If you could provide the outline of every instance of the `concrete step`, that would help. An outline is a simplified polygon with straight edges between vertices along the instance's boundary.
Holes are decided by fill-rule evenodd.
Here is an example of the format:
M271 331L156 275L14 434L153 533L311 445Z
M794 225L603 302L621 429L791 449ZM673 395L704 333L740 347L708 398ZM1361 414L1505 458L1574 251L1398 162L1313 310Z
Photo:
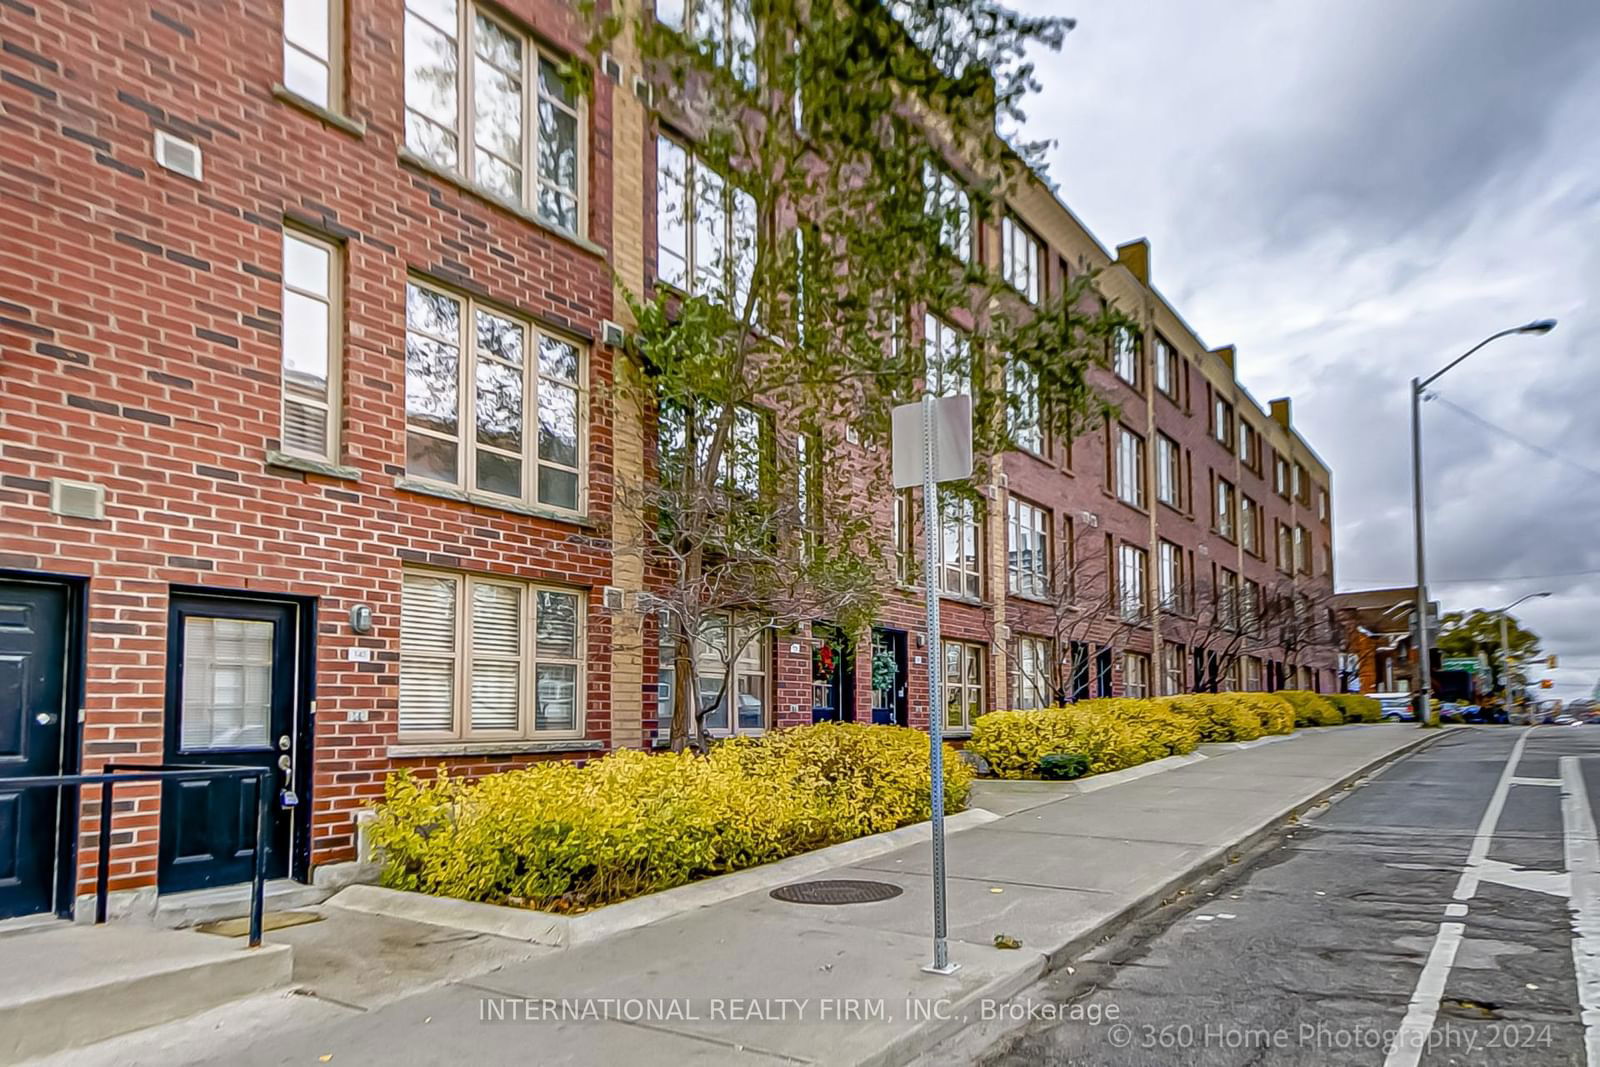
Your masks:
M157 899L153 919L154 925L170 928L181 928L218 920L248 916L250 908L250 883L243 883L178 893L163 894ZM320 904L336 891L334 887L309 885L286 879L277 879L266 882L263 890L264 912L293 910ZM93 915L91 903L88 915Z
M149 1026L183 1018L236 999L287 985L292 975L291 948L286 944L270 944L251 950L241 940L126 923L97 926L60 922L21 930L4 940L4 965L0 967L0 1065L70 1049Z

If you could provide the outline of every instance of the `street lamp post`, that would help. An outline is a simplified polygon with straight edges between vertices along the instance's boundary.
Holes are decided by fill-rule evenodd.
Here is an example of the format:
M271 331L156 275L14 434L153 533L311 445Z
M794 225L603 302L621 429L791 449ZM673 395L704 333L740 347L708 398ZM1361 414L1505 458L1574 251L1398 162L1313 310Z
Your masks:
M1547 590L1526 595L1499 610L1500 650L1502 681L1502 709L1508 717L1510 713L1510 678L1509 671L1510 663L1508 633L1508 617L1511 609L1530 599L1549 598L1553 594Z
M1416 609L1419 621L1418 632L1419 669L1418 673L1417 714L1419 725L1428 726L1432 721L1431 699L1431 679L1428 625L1428 598L1426 582L1423 491L1420 410L1426 387L1482 348L1500 338L1515 334L1546 334L1556 326L1555 319L1542 319L1498 332L1486 338L1426 379L1412 378L1411 384L1412 462L1414 522L1416 566Z

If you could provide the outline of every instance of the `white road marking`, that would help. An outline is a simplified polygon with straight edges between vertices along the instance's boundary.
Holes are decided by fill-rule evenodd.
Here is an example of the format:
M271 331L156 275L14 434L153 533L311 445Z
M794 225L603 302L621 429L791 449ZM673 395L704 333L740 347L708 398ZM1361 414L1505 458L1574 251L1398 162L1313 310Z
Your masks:
M1416 1067L1430 1035L1445 985L1464 931L1464 925L1457 922L1442 922L1435 941L1401 1024L1385 1059L1385 1067ZM1475 895L1490 845L1531 728L1519 736L1510 753L1494 791L1479 823L1467 860L1454 893L1456 902L1466 902Z
M1557 778L1529 777L1517 776L1512 779L1512 784L1517 785L1560 787L1563 783L1561 779Z
M1579 759L1563 755L1559 760L1562 784L1562 810L1564 829L1564 850L1571 883L1570 901L1573 912L1574 939L1572 949L1585 1034L1588 1067L1600 1067L1600 845Z
M1468 906L1463 903L1451 903L1446 905L1444 914L1448 917L1465 917L1468 913Z
M1480 869L1479 881L1561 897L1571 897L1571 878L1567 871L1553 871L1523 867L1487 858Z

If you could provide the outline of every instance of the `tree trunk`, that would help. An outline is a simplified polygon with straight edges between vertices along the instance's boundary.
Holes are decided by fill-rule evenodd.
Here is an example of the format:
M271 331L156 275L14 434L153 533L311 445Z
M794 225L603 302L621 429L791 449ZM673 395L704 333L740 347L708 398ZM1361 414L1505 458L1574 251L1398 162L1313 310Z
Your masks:
M682 752L688 745L691 724L698 706L698 687L696 683L693 644L691 638L680 619L674 647L674 694L673 713L669 737L672 752Z

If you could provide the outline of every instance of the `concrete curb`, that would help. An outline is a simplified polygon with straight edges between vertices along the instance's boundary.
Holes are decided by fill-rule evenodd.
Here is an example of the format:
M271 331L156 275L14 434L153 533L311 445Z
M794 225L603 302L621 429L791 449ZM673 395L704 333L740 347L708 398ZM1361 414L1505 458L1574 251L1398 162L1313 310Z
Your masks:
M329 906L498 936L566 949L674 917L705 906L869 859L924 840L929 831L927 821L845 842L750 869L703 880L573 916L441 897L362 884L348 885L325 902ZM1003 817L985 809L975 808L945 818L946 833L959 832Z
M1154 910L1179 891L1226 867L1230 855L1251 850L1266 841L1291 817L1316 806L1383 767L1446 735L1437 729L1375 759L1268 818L1231 843L1213 849L1155 889L1144 893L1096 926L1053 948L1043 949L1024 966L995 979L952 1002L946 1020L931 1020L897 1037L872 1056L856 1061L855 1067L898 1067L917 1058L961 1031L967 1025L962 1016L973 1016L982 1000L1004 1001Z

